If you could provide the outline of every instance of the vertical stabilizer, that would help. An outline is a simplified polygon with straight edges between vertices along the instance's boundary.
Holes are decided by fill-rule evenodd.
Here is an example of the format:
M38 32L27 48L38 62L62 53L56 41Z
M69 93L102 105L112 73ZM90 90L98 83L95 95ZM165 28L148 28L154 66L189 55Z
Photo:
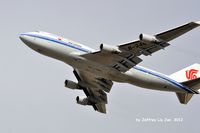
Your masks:
M196 64L198 63L194 64L188 67L181 70L170 75L169 77L177 81L178 82L183 82L195 79L200 77L200 64Z

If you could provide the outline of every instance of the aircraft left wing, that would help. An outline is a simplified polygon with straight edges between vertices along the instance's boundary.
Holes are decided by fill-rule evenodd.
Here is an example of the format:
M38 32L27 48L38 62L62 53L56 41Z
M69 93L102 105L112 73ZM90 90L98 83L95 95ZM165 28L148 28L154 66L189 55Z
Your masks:
M166 47L170 45L168 42L182 35L199 26L200 25L200 21L196 22L191 22L173 29L167 31L154 35L153 36L144 34L140 34L139 38L140 39L132 42L122 44L118 46L120 50L124 51L128 51L133 53L137 56L139 56L142 54L146 56L151 55L155 52Z
M136 65L142 61L143 60L139 57L142 55L146 55L145 56L151 55L156 52L170 45L168 42L176 38L193 29L199 26L200 25L200 21L196 22L191 22L173 29L154 35L152 35L140 34L139 39L131 42L121 44L116 47L110 46L103 44L100 45L100 51L95 52L82 55L81 56L87 59L95 61L105 66L113 68L121 72L125 72Z
M106 113L107 95L105 92L110 92L111 88L112 88L113 82L110 80L105 79L97 76L90 73L85 72L75 69L73 72L76 77L78 81L78 83L81 87L81 88L84 92L87 97L87 104L85 105L89 105L93 106L94 110L95 110L102 113Z

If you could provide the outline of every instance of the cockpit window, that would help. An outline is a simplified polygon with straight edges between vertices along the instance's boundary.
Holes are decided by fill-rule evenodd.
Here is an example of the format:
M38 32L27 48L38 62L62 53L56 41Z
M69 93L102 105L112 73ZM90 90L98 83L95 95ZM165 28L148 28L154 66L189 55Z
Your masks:
M50 37L57 38L57 40L61 40L60 41L64 39L62 37L51 33L40 31L39 32L38 30L34 32L39 33L46 35Z
M53 37L60 38L60 36L50 33L47 34Z

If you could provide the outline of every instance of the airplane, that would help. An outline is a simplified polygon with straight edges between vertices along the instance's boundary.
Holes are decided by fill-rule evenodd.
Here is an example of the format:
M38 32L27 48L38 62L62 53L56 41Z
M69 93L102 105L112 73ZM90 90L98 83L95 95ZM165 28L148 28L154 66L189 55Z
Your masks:
M74 41L61 37L61 36L41 31L29 32L20 34L19 37L27 46L41 54L48 56L61 61L69 65L73 68L73 72L78 82L67 80L65 82L65 87L72 89L82 90L86 96L76 96L76 102L81 105L88 105L93 107L95 111L102 113L107 113L106 104L108 103L107 96L111 89L114 82L127 83L144 88L153 90L175 92L181 104L187 104L194 94L199 94L200 84L200 64L194 64L170 75L166 75L143 67L138 65L142 61L142 56L149 56L158 51L162 50L171 44L169 42L176 38L197 27L200 25L200 20L195 22L190 22L170 30L160 33L154 35L140 34L138 39L125 43L120 44L116 46L112 46L105 44L100 44L100 48L96 50Z

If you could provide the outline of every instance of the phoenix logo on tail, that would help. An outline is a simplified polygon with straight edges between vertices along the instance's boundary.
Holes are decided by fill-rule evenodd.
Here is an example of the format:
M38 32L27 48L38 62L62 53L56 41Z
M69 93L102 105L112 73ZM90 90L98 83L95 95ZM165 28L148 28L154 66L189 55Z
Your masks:
M189 69L191 70L187 70L186 73L186 78L189 80L196 79L197 77L198 70L194 69Z

